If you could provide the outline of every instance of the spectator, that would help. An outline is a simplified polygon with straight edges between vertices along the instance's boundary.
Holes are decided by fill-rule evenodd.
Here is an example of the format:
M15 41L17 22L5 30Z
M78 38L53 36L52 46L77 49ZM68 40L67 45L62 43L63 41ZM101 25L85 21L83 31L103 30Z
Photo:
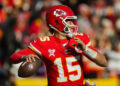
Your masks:
M120 50L119 52L120 48L120 40L119 42L115 42L112 50L111 50L107 52L107 56L109 57L108 60L109 58L108 67L109 73L109 77L113 78L117 78L118 76L119 79L118 84L119 82L119 86L120 86Z
M78 24L79 30L80 32L84 32L91 29L92 28L89 20L90 12L90 8L85 4L81 4L80 6L79 4L78 11Z

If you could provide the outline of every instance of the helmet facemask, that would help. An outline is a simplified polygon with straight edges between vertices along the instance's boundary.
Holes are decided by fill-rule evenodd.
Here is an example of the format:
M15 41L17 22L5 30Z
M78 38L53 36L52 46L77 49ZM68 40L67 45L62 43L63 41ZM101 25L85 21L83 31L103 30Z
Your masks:
M74 37L74 36L78 30L77 21L77 17L75 16L67 16L65 19L61 18L63 22L62 22L65 26L64 30L62 31L63 35L65 35L70 38ZM66 22L71 21L72 23L73 24L69 24Z

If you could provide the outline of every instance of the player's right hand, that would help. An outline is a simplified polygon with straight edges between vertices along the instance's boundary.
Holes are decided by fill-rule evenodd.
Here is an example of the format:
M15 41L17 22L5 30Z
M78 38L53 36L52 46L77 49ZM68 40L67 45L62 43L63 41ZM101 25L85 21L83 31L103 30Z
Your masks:
M31 54L29 55L23 56L22 60L23 58L23 61L26 61L21 65L23 66L27 63L31 63L35 61L36 61L36 57L38 59L40 59L39 56Z
M27 55L25 56L26 62L34 62L36 58L39 59L40 59L39 56L31 54L29 55Z

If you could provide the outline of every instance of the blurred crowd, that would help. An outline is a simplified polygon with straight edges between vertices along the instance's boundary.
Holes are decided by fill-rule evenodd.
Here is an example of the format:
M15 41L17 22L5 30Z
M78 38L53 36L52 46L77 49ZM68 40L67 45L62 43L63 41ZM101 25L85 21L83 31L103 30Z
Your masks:
M82 32L87 34L91 40L92 44L92 46L96 47L99 51L105 55L107 60L108 60L108 67L104 69L98 66L86 58L84 56L83 64L84 68L85 78L113 78L115 77L120 78L120 0L0 0L0 86L14 86L14 81L16 76L14 73L17 67L15 65L11 65L8 60L10 55L14 52L27 47L29 45L30 41L34 40L37 36L48 36L52 34L49 31L49 29L46 24L46 15L47 11L51 6L63 4L69 6L74 12L78 17L77 23L78 21L79 32ZM37 73L36 73L35 77L39 76L40 77L46 77L44 62L41 67Z

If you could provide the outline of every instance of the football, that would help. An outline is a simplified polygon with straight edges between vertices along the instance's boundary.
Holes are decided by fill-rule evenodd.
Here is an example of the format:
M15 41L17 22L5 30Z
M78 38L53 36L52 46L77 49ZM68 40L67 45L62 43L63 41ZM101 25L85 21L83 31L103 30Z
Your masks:
M41 59L39 59L35 58L37 59L33 62L28 62L24 61L20 66L18 70L18 76L20 77L24 77L22 78L26 77L29 77L36 73L40 67L41 65L41 61L42 63Z

